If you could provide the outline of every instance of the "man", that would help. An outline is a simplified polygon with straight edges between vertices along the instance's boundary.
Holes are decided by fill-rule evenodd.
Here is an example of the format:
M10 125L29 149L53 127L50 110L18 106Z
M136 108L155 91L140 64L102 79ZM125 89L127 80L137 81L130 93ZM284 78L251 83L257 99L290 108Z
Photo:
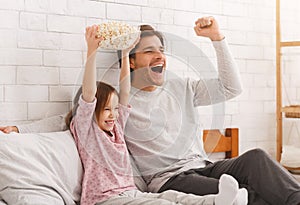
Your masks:
M300 187L298 182L276 162L271 159L265 152L259 149L252 150L234 159L220 161L213 163L209 162L199 137L197 106L215 104L233 98L241 93L241 85L238 72L223 35L220 30L217 21L212 17L206 17L196 20L194 29L197 35L207 37L211 39L217 54L219 79L202 80L180 79L165 80L166 64L166 57L164 53L164 42L160 33L147 26L141 27L142 32L140 42L131 53L130 62L132 73L132 84L130 104L132 105L132 111L125 129L126 142L129 150L137 166L148 186L149 191L158 192L171 189L199 195L218 193L218 181L223 172L232 175L239 183L241 187L247 188L249 197L249 204L266 204L279 205L286 204L295 205L300 204Z
M135 162L146 182L150 191L159 192L170 189L201 195L212 193L217 193L218 180L222 173L227 173L235 177L242 187L247 187L249 194L249 204L300 204L300 185L290 174L274 161L264 152L258 149L250 151L235 159L221 161L214 163L209 162L202 146L197 125L198 119L196 107L222 102L232 98L241 93L241 86L239 76L233 59L229 51L223 35L220 31L216 20L212 17L206 17L196 20L194 29L197 35L207 37L211 39L215 48L218 61L219 78L211 80L172 79L164 82L164 75L166 71L166 57L164 53L164 43L160 34L150 28L145 28L144 35L142 31L140 43L136 46L130 59L130 64L133 71L132 78L132 93L130 103L133 108L125 130L126 142Z

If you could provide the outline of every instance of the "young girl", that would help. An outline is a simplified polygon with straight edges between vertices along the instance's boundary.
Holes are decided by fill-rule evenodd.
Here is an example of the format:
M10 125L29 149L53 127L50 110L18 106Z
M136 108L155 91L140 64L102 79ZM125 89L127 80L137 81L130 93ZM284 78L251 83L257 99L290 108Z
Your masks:
M96 205L147 204L215 204L220 205L243 204L239 198L241 193L238 189L238 185L234 178L228 175L223 175L220 180L219 189L219 193L215 195L199 196L172 191L167 191L159 194L149 193L143 193L138 191L134 183L132 170L126 144L124 138L124 127L130 111L130 107L128 104L130 85L129 51L135 46L136 42L129 48L122 51L122 61L119 84L120 88L119 96L115 89L111 86L102 82L96 84L96 66L95 61L97 48L102 39L96 37L97 26L86 27L87 56L87 60L83 79L82 92L76 114L71 121L70 128L75 140L84 168L84 173L82 187L81 205Z

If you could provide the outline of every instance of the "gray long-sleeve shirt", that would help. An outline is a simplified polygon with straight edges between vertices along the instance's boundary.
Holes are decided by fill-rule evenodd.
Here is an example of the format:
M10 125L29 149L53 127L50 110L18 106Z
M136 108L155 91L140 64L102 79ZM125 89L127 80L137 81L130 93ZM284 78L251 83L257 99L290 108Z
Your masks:
M236 96L241 93L241 85L236 66L225 41L225 40L218 42L213 42L217 54L219 78L215 79L204 79L196 80L176 78L172 77L171 80L167 80L163 85L152 92L143 91L133 88L131 91L131 99L132 111L128 120L125 130L126 141L130 152L136 164L145 180L148 185L148 191L157 192L162 185L171 177L184 171L194 168L205 167L205 161L208 159L204 150L201 138L201 132L199 128L199 117L196 106L207 105L223 102Z
M25 124L17 125L17 127L20 133L30 133L49 132L55 132L68 130L65 122L65 118L66 114L61 114L63 115L59 115L50 117L40 120L31 123Z

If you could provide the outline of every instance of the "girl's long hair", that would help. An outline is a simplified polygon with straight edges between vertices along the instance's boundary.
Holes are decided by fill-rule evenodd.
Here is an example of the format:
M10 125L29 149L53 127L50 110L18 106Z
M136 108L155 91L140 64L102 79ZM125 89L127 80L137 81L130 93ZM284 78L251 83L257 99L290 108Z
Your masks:
M97 100L95 111L96 119L98 120L100 114L104 109L110 97L113 93L117 95L118 97L118 93L115 88L110 85L100 81L98 82L97 83L97 91L95 96ZM73 118L76 114L76 111L79 105L78 104L79 97L80 97L82 92L82 88L80 88L77 93L74 99L74 105L65 118L65 121L68 128L70 128L70 125Z

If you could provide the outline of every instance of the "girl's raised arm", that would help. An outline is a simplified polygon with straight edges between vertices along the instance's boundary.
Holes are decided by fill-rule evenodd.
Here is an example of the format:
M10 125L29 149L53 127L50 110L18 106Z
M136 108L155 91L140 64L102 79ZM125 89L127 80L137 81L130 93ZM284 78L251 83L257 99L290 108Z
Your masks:
M119 83L119 96L120 96L119 100L120 104L127 106L128 105L130 90L131 86L130 77L130 69L129 54L132 49L136 46L140 39L141 38L137 38L136 40L130 47L123 50L122 49L121 63L121 67Z
M97 35L97 30L98 26L97 25L93 25L93 26L88 27L87 26L85 35L87 46L87 57L84 74L83 78L82 89L82 93L83 99L87 102L91 102L94 100L97 89L96 80L97 73L96 72L96 55L98 46L102 39L102 37L98 38Z
M127 50L122 50L122 55L120 76L119 83L119 100L120 104L127 106L128 104L130 88L130 70L129 55L129 51Z

